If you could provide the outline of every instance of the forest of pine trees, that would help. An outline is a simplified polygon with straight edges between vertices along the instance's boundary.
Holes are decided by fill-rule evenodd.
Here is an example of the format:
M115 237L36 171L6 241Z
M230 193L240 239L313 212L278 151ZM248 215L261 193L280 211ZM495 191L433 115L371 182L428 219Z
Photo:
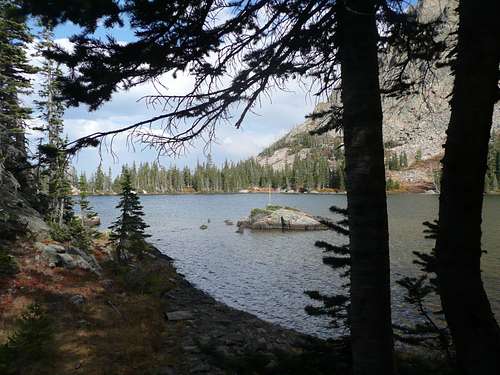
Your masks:
M125 169L129 169L133 187L137 192L151 194L191 192L237 192L244 189L255 188L266 188L270 186L274 189L301 191L332 189L345 191L345 161L342 148L335 142L327 155L321 148L324 144L326 137L305 135L292 143L295 148L291 154L307 146L313 149L304 159L295 158L293 163L280 170L274 170L271 166L262 165L254 158L236 162L225 161L222 166L216 166L211 160L210 155L204 163L198 162L194 169L188 167L180 168L174 165L167 168L156 162L124 165L118 177L113 175L110 167L105 171L101 163L91 175L79 174L73 169L73 185L77 188L81 179L86 183L90 194L118 194L121 190L122 175ZM500 134L494 134L490 143L485 188L485 192L495 192L499 190L500 172ZM397 153L388 151L385 158L387 170L398 171L410 167L406 152ZM279 141L262 152L259 156L270 156L276 150L283 147L290 147L290 145ZM398 181L388 178L386 182L387 190L398 190L402 187Z
M212 192L236 192L243 189L256 188L269 188L301 191L308 190L319 190L327 188L343 190L345 187L344 183L343 162L337 163L337 167L330 167L330 163L327 158L317 153L313 153L300 161L298 157L293 164L281 170L274 170L269 166L259 164L254 157L237 163L227 161L221 166L217 166L212 162L210 157L203 163L198 162L194 169L187 167L180 169L174 165L167 168L155 162L125 165L119 175L113 178L110 170L105 174L101 165L88 177L85 173L80 176L88 185L89 192L96 194L117 193L121 191L120 184L125 168L130 171L133 188L140 193Z

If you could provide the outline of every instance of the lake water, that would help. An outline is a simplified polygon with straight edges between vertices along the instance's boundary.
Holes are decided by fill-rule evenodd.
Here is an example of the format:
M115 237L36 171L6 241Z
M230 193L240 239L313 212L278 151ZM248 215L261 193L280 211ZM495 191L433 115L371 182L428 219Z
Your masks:
M227 194L223 195L175 195L141 196L152 242L165 253L174 258L177 268L191 282L217 299L233 307L250 312L266 320L303 332L323 337L332 336L325 318L307 316L303 307L312 301L303 294L305 290L333 291L342 283L331 268L322 264L322 251L313 245L317 239L339 244L346 242L346 238L330 231L310 232L252 232L247 230L244 234L236 233L236 226L229 226L224 223L225 218L235 222L239 219L249 215L251 208L264 207L268 202L268 194ZM388 196L391 255L391 268L393 284L393 317L399 321L413 318L411 310L402 303L401 291L393 281L404 275L416 274L419 270L412 264L414 251L430 251L434 241L423 238L421 222L437 218L438 196L401 194ZM495 313L500 319L500 227L498 223L500 208L500 196L485 196L483 235L483 248L489 252L483 256L482 268L485 286ZM346 195L273 194L271 203L299 208L315 215L335 217L329 210L330 205L346 206ZM91 197L91 204L101 217L104 228L119 214L115 208L119 197ZM202 224L208 224L208 230L199 229Z

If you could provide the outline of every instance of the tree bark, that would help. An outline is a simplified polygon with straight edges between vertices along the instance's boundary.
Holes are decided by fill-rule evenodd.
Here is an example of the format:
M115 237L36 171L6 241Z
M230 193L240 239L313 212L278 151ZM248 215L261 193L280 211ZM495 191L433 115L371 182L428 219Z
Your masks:
M439 209L439 229L436 247L438 262L437 272L443 309L453 337L459 367L467 374L500 374L500 329L495 319L482 283L480 267L482 209L488 148L494 105L498 95L498 87L500 52L500 35L497 21L500 13L500 4L499 0L477 1L462 0L459 5L459 22L457 56L454 66L455 78L451 103L451 114L445 147Z
M339 3L339 31L341 39L340 51L341 63L344 141L346 164L348 212L350 233L351 271L351 335L353 359L353 374L358 375L389 375L394 372L392 327L391 323L390 278L388 231L383 140L382 133L382 113L379 82L377 46L378 36L375 18L375 1L352 0Z

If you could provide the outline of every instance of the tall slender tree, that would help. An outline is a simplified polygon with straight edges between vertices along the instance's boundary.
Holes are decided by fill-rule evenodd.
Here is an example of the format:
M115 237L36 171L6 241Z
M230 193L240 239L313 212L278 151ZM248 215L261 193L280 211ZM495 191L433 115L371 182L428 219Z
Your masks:
M500 53L500 29L497 24L500 11L500 2L493 0L479 2L462 0L459 4L459 21L457 55L452 67L455 78L451 102L451 116L448 129L440 188L439 217L439 229L436 243L437 269L442 305L453 339L460 367L466 374L500 374L500 330L491 309L481 278L480 262L482 253L481 242L481 227L484 184L487 163L488 145L490 137L494 104L498 99L498 88Z
M31 110L21 102L20 95L30 92L31 86L29 75L35 73L36 69L29 64L26 53L27 44L31 42L32 37L25 23L25 17L21 16L16 12L17 8L16 2L7 0L0 0L0 205L5 207L15 202L15 191L19 191L29 193L33 184L29 183L31 174L25 135L26 122L30 117Z
M43 160L39 160L39 165L45 166L45 172L41 175L46 176L49 201L48 210L48 216L50 220L59 224L63 224L66 206L65 202L70 192L67 171L68 163L66 154L63 149L65 142L63 138L63 117L65 108L61 99L60 86L60 80L62 76L62 72L58 64L53 59L44 57L39 73L41 77L41 88L38 93L39 99L35 101L36 106L44 125L39 128L46 136L46 143L39 145L39 154ZM50 53L56 48L52 28L48 25L42 29L39 42L36 46L37 54L42 57Z
M79 199L78 203L80 207L80 218L83 225L85 227L90 219L92 219L97 215L90 204L90 202L88 199L89 194L88 189L88 185L85 176L81 175L79 179L79 186L78 184L79 192Z

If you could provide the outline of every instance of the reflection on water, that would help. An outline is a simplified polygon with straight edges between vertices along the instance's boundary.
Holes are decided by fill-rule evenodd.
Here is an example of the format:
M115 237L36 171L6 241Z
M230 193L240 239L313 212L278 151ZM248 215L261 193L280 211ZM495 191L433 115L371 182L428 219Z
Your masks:
M252 208L266 206L268 198L266 194L233 194L228 195L169 195L141 197L153 242L164 252L174 258L181 273L185 274L187 279L216 298L231 306L250 312L264 319L304 332L326 337L330 335L326 319L308 316L304 311L304 306L312 301L302 293L306 290L334 291L341 283L332 270L321 263L322 251L313 245L317 239L339 244L346 239L332 232L255 232L247 231L243 234L236 233L236 227L225 225L224 219L235 221L248 215ZM437 218L437 196L427 195L390 195L388 201L391 243L391 268L393 281L401 276L416 273L417 269L412 263L414 251L430 251L434 242L423 237L421 222ZM500 197L486 196L485 201L483 232L483 247L489 252L483 256L483 278L495 313L500 317L500 232L497 220L500 209ZM346 195L309 195L277 194L272 196L272 203L296 207L316 215L335 217L327 210L331 205L346 206ZM104 226L108 225L117 213L115 207L118 197L92 197L91 202L101 217ZM407 306L403 306L401 291L393 285L393 313L396 320L409 319L412 315ZM208 224L208 230L199 230L200 224Z

